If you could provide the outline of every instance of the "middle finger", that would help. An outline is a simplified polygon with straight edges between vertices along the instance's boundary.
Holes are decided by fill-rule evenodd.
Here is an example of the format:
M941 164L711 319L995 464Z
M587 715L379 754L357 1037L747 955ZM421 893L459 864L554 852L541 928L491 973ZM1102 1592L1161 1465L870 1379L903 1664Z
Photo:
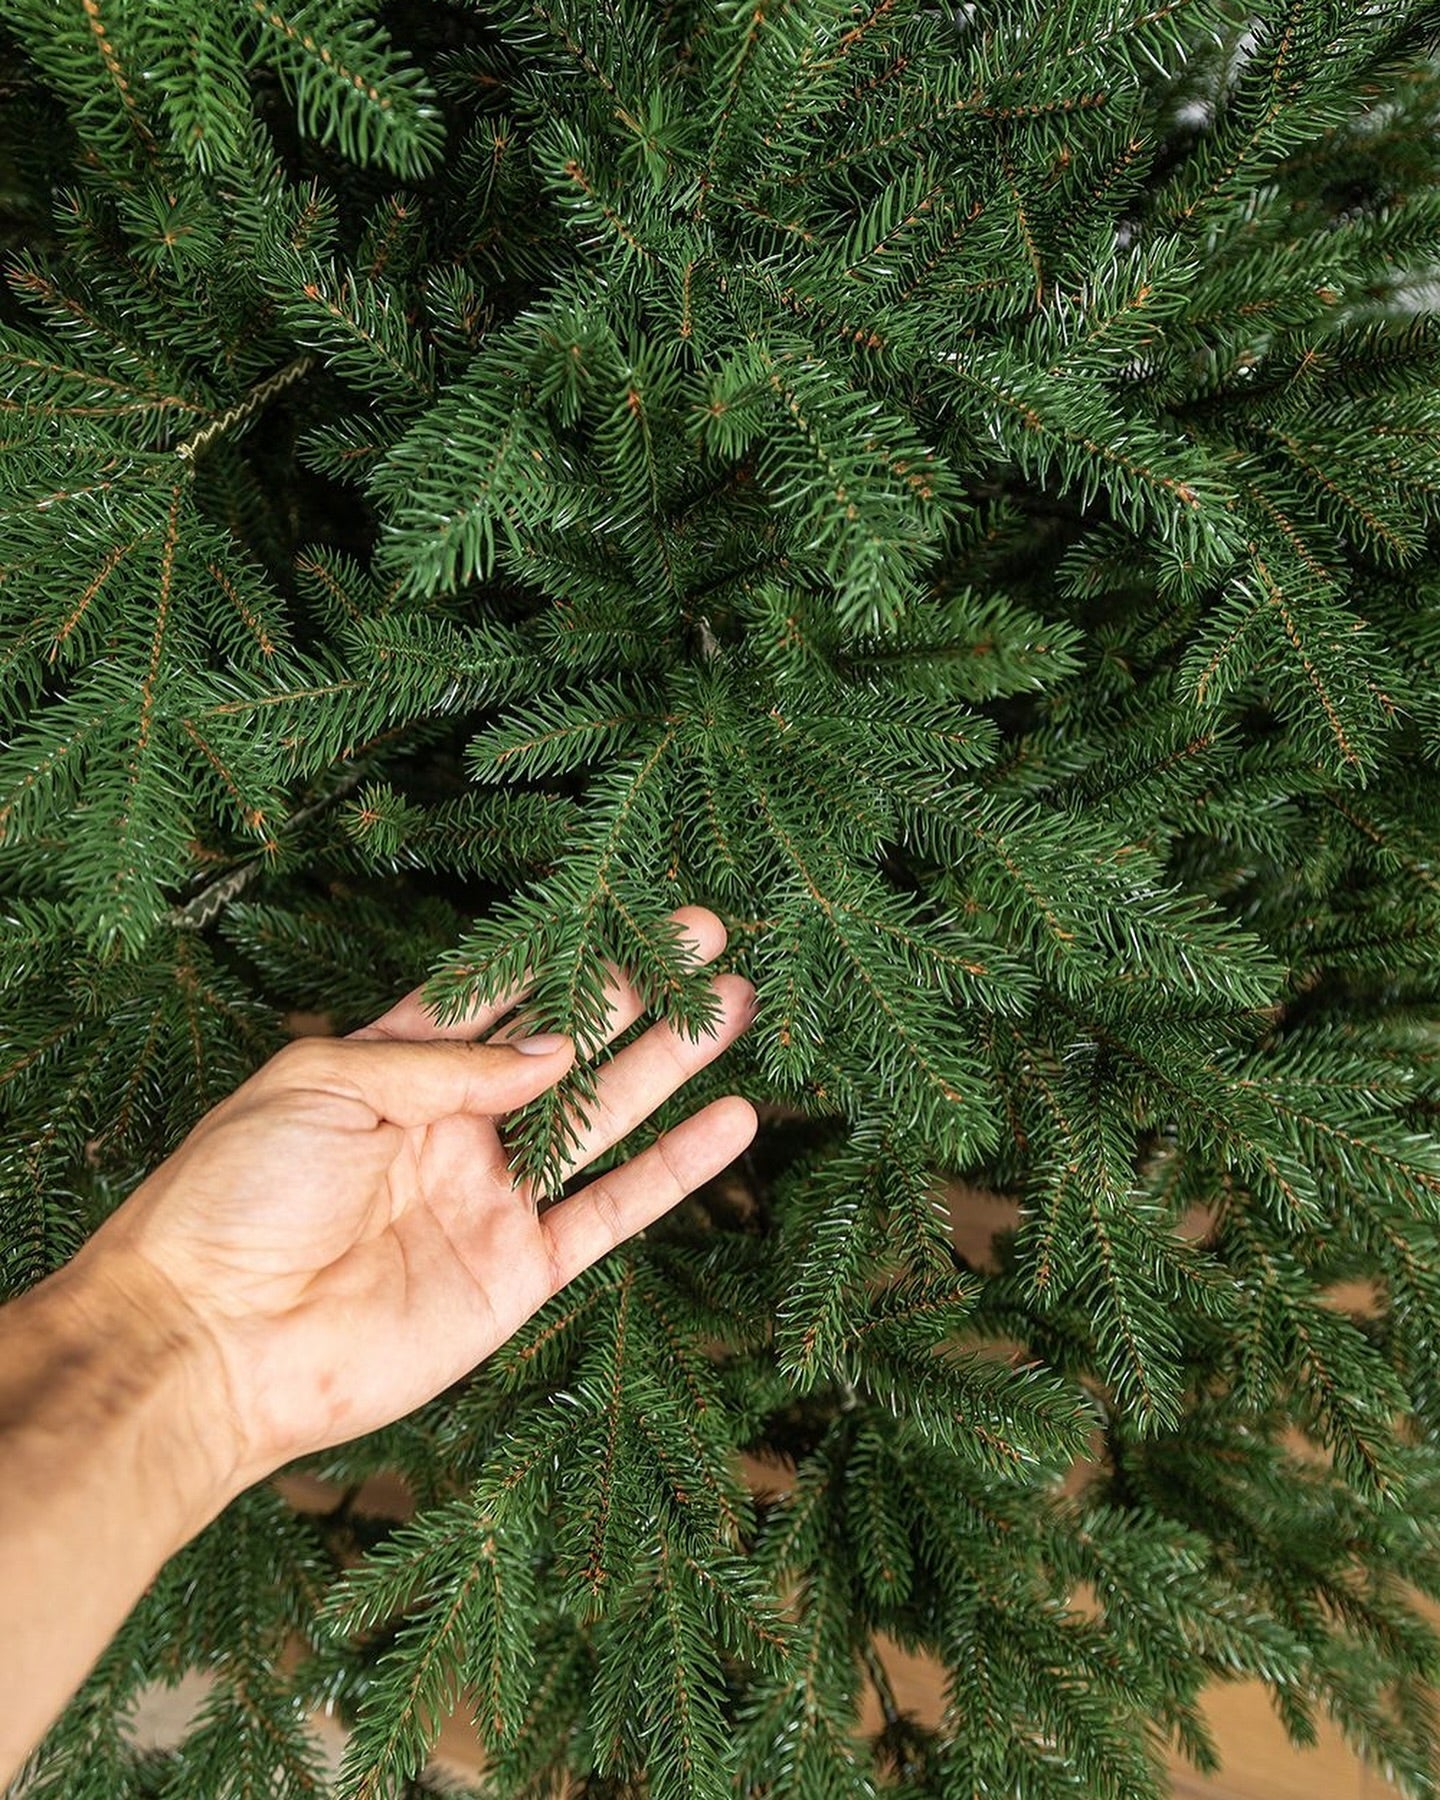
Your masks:
M641 1016L644 1006L637 988L616 965L607 961L605 965L607 1006L605 1021L598 1035L589 1035L582 1041L577 1038L577 1057L584 1059L611 1042ZM711 961L726 947L727 935L722 921L706 908L688 905L671 913L670 918L682 927L681 945L688 951L692 967L697 968ZM527 1032L534 1022L523 1012L485 1040L490 1044L504 1043Z
M578 1134L560 1166L562 1180L577 1172L643 1122L658 1106L741 1035L755 1017L755 989L747 979L734 973L717 976L710 985L722 1001L713 1036L704 1032L693 1042L664 1021L658 1022L611 1059L597 1074L595 1101L585 1103L586 1122L577 1114L573 1120Z

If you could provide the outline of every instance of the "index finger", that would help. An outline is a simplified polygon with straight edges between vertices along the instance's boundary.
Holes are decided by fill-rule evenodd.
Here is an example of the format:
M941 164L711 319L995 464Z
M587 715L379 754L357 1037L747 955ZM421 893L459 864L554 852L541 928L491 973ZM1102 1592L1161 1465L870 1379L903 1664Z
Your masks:
M432 1012L420 1002L425 983L412 989L376 1020L345 1035L351 1039L385 1039L411 1041L438 1039L463 1040L473 1038L493 1027L526 998L533 984L533 970L527 970L525 981L496 1000L478 1005L450 1024L438 1025ZM722 922L713 912L701 906L684 906L669 915L683 927L697 966L708 963L724 949L728 937ZM607 964L611 1030L605 1042L640 1015L640 1002L632 986L613 964Z

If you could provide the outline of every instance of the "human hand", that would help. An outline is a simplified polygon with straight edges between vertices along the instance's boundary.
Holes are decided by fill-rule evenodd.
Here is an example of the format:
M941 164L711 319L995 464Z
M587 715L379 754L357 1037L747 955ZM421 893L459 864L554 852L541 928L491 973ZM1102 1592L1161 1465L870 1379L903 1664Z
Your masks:
M540 1214L526 1185L514 1188L496 1121L553 1085L575 1060L572 1040L536 1056L499 1044L515 1026L494 1027L525 997L523 989L442 1029L422 1010L417 987L377 1020L344 1038L302 1038L286 1046L211 1112L84 1245L68 1267L161 1317L194 1346L215 1379L201 1384L195 1429L213 1437L220 1485L235 1494L289 1460L381 1427L431 1398L496 1349L566 1282L726 1166L750 1143L757 1121L750 1103L732 1094L711 1103L636 1156ZM722 975L713 984L723 1006L716 1032L692 1044L664 1022L653 1025L597 1073L597 1103L565 1166L570 1175L617 1142L748 1027L754 990L741 976ZM712 961L727 941L721 920L701 907L676 912L697 963ZM607 1044L642 1013L636 989L612 969Z

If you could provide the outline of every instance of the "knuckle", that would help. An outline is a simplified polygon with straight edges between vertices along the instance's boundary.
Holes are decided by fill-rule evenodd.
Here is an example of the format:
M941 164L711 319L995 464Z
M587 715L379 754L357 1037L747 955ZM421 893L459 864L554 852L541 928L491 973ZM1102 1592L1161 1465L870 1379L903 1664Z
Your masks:
M656 1140L654 1146L657 1158L674 1186L678 1198L689 1192L693 1184L686 1180L675 1160L670 1133L662 1133Z
M333 1068L335 1056L332 1040L319 1037L295 1038L280 1048L261 1072L267 1074L273 1071L276 1077L285 1081L314 1080L322 1072Z
M602 1176L592 1186L592 1199L596 1214L603 1224L607 1235L617 1246L628 1234L625 1228L623 1213L610 1182Z
M465 1105L471 1109L482 1110L495 1104L497 1091L506 1091L516 1074L516 1062L524 1062L505 1046L484 1044L473 1040L460 1040L444 1045L444 1053L456 1058L465 1076Z
M553 1230L541 1220L541 1235L546 1267L546 1280L549 1296L554 1297L566 1284L568 1278Z
M583 1141L596 1147L617 1142L628 1131L627 1121L601 1093L585 1105L583 1116L576 1121L580 1125Z

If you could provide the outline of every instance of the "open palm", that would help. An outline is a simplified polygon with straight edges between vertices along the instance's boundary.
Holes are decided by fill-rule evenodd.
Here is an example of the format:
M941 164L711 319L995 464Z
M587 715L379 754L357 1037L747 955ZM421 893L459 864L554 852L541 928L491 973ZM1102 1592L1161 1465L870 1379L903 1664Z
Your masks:
M542 1213L525 1187L513 1188L499 1121L556 1082L574 1061L569 1040L548 1055L522 1055L506 1045L516 1022L495 1028L524 997L523 989L442 1028L421 1007L418 987L377 1020L344 1038L308 1038L287 1046L210 1113L95 1235L128 1254L107 1266L125 1269L133 1291L151 1280L182 1304L220 1361L242 1468L254 1479L291 1459L375 1429L431 1398L493 1351L566 1282L728 1164L751 1141L754 1109L738 1095L714 1101L633 1158ZM692 1044L662 1021L610 1059L597 1076L597 1103L565 1166L568 1176L614 1145L745 1029L752 1015L753 989L737 975L713 983L723 1010L715 1032ZM723 924L704 908L677 911L697 964L712 960L726 944ZM632 984L612 970L607 1044L643 1010Z

